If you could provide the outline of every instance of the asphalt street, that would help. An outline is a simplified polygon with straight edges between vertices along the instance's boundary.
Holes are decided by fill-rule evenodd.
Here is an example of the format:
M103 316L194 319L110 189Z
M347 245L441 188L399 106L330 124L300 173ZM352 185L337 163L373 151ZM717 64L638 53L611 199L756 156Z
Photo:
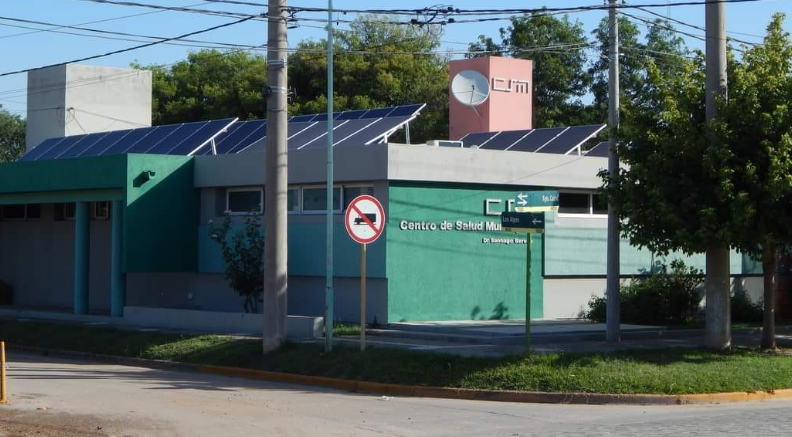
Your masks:
M792 435L792 400L701 406L648 407L638 406L584 406L525 404L375 396L181 371L164 370L57 359L42 356L11 354L9 362L9 392L12 404L0 407L0 436L228 436L643 436L788 436Z

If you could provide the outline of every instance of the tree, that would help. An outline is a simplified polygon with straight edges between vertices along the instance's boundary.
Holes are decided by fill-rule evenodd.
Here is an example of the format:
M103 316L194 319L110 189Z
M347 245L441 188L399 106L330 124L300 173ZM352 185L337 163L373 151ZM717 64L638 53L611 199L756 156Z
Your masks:
M673 26L665 20L658 19L649 25L644 42L639 41L640 30L633 22L621 15L619 19L620 85L621 102L629 101L636 105L649 104L644 98L647 91L654 84L648 80L647 68L650 60L656 65L661 67L665 74L679 74L684 67L682 62L689 53L682 38L678 36ZM598 56L588 71L592 78L591 92L594 96L589 123L601 123L607 119L608 99L609 20L604 18L592 33L597 44Z
M334 85L334 110L364 109L405 104L426 103L427 107L419 118L411 123L411 138L420 141L448 137L448 98L447 94L448 80L447 56L437 53L440 47L440 34L428 27L403 26L387 17L368 15L357 18L351 25L348 31L339 30L335 32ZM327 69L326 51L327 41L309 41L299 43L296 51L290 58L290 86L296 90L296 97L289 111L294 114L318 113L326 111Z
M733 157L735 201L733 215L738 224L733 233L738 247L748 253L761 255L764 279L764 326L761 347L765 349L776 349L775 328L776 273L779 248L792 242L792 232L788 220L792 212L792 104L792 42L789 34L783 30L784 14L775 14L768 26L764 44L751 47L743 47L745 53L741 63L735 63L729 74L731 83L728 99L723 105L720 132L723 141L728 143Z
M588 92L591 78L585 68L587 60L585 48L589 45L581 23L577 21L573 22L566 16L560 19L540 12L539 13L512 18L510 27L500 29L503 49L510 57L534 60L534 126L539 128L577 124L584 119L585 108L580 98Z
M225 265L225 277L230 287L241 296L245 298L244 308L246 313L258 313L258 298L263 290L264 267L263 263L264 243L264 237L261 231L260 214L251 214L246 217L244 230L232 230L231 215L226 215L221 225L216 227L210 222L208 231L211 239L220 245L222 255Z
M152 117L153 124L167 124L233 117L244 119L261 118L265 116L265 104L263 96L267 75L266 62L263 56L240 51L220 52L216 50L203 50L189 54L187 60L179 62L168 68L155 65L143 66L133 63L133 67L152 71L153 102Z
M0 106L0 163L5 162L11 162L15 161L25 153L26 147L25 143L26 133L26 122L20 116L11 114Z

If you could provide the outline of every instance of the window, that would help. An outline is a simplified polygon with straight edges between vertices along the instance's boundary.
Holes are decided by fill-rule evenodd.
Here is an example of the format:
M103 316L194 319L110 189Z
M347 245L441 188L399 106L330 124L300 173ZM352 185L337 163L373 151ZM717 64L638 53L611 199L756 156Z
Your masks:
M250 214L263 213L263 189L259 188L243 188L239 189L229 189L227 192L226 212L232 215L245 215Z
M592 194L593 204L593 214L608 214L608 206L607 201L603 195L599 194Z
M41 218L41 204L27 204L26 207L26 220L35 220Z
M288 211L290 213L299 213L301 209L300 206L300 188L289 188L287 193Z
M66 203L61 205L63 205L63 213L62 215L64 220L74 220L76 215L76 204L74 203Z
M607 215L607 203L602 195L594 193L576 192L561 192L559 200L559 213L563 214L593 216L598 216Z
M93 218L102 220L103 219L108 219L109 215L109 202L95 202L93 205Z
M2 218L5 220L25 220L25 205L21 204L16 205L6 205L2 207Z
M326 211L327 207L327 191L325 187L308 187L302 189L303 195L303 201L302 210L305 212L319 212ZM334 212L341 212L341 188L337 187L333 189L333 196Z
M351 202L355 198L360 195L373 195L374 190L372 186L344 186L344 210L346 210Z
M590 214L590 204L589 206L590 195L583 193L567 193L561 192L559 200L559 213L572 214Z

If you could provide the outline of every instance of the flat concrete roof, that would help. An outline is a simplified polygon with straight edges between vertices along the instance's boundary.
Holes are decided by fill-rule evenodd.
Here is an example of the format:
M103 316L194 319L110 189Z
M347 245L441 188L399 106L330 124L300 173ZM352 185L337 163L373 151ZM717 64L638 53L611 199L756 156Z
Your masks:
M385 180L396 181L553 187L593 189L601 186L602 182L596 173L607 167L607 158L539 153L444 147L390 143L386 145L358 146L339 146L334 149L335 182L351 182ZM257 186L264 185L265 178L266 158L264 152L243 154L208 156L196 156L195 161L195 187ZM289 151L289 184L320 184L326 181L326 150L322 148Z

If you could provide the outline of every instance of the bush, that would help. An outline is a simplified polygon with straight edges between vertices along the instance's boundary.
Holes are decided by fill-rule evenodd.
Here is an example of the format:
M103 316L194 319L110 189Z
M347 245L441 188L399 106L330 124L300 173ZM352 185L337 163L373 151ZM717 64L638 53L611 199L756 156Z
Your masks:
M761 301L754 303L745 291L738 291L740 290L734 292L731 298L731 306L732 322L752 323L763 321L764 313L763 302Z
M622 323L644 324L651 325L679 325L689 323L694 320L701 300L701 295L698 289L702 282L703 271L690 267L686 267L683 261L675 260L670 263L671 272L666 265L661 264L656 273L646 276L636 278L628 285L620 286L621 319ZM606 297L592 296L586 318L599 322L606 322Z

